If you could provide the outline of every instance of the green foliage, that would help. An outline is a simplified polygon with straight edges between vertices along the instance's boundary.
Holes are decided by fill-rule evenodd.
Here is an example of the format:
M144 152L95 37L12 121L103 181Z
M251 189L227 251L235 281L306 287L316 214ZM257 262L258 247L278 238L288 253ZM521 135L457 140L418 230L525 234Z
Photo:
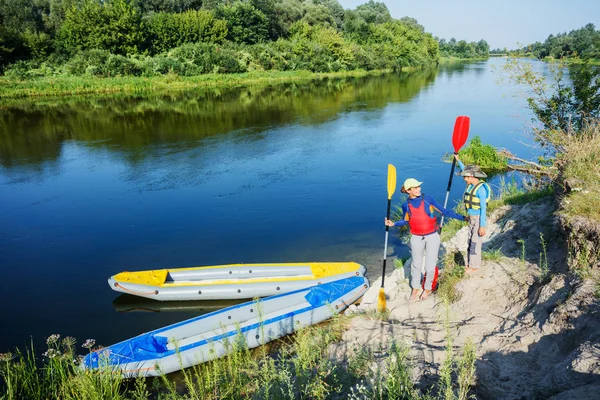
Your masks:
M385 23L393 21L387 7L384 2L377 2L370 0L362 5L357 6L355 10L357 15L363 20L367 23L372 24L380 24Z
M567 195L562 205L563 214L570 217L581 217L600 224L600 121L596 121L589 124L565 145L563 154L558 157L558 163L562 165L561 169L562 177L566 182L570 182L571 190Z
M227 39L239 43L253 44L265 41L269 36L269 21L265 14L250 3L237 1L230 5L222 5L217 8L216 13L217 17L227 21L227 26L228 32Z
M99 50L126 57L111 59L116 70L99 65L92 65L86 74L97 76L115 76L124 74L151 76L164 72L187 76L198 73L255 70L307 70L315 72L386 69L400 70L406 67L424 67L438 62L439 50L436 40L414 19L407 17L397 20L391 18L385 4L371 1L347 11L335 0L213 0L181 0L150 0L146 2L134 0L5 0L0 3L0 68L11 64L9 75L27 80L33 77L58 75L82 70L58 61L60 57L77 58L68 64L81 64L80 51ZM215 68L197 68L179 64L180 60L169 60L168 52L185 44L222 44L225 49ZM158 58L148 60L142 57L151 53ZM34 59L36 64L14 64ZM234 64L230 56L239 57ZM225 40L244 46L234 46ZM212 53L205 58L213 59Z
M50 37L47 33L43 32L38 32L27 29L21 36L25 47L28 51L32 58L39 60L45 59L50 53L53 47L53 43Z
M531 55L541 59L550 58L559 59L565 57L577 57L586 59L595 58L600 58L600 31L596 30L594 24L589 23L583 27L566 33L550 34L544 43L538 42L524 46L513 53L526 56Z
M111 53L124 55L140 53L143 48L146 40L146 28L137 9L125 0L111 0L104 2L97 0L85 0L82 4L73 6L67 11L59 32L58 44L66 53L74 54L78 50L98 49L110 51Z
M442 57L455 57L463 59L478 58L485 58L489 57L490 51L488 43L483 39L477 42L467 42L463 40L457 41L454 37L449 40L443 39L439 39L439 49Z
M169 13L163 12L150 15L146 20L152 51L156 53L164 52L184 44L200 42L207 43L222 43L225 39L227 35L227 21L215 18L214 12L202 10L198 11L191 10L181 13Z
M449 252L444 256L443 263L444 267L440 274L438 288L436 292L438 297L444 301L444 302L453 303L457 301L461 298L461 293L456 290L456 285L465 277L465 267L463 264L462 255L458 252Z
M495 148L488 144L482 144L480 136L475 136L468 144L459 151L459 156L462 162L466 165L476 164L481 167L484 171L489 172L504 171L507 169L508 161L506 157L499 154Z
M189 10L199 10L206 1L198 0L133 0L133 5L144 14L148 14L165 12L166 13L182 13Z
M499 261L503 258L503 254L500 247L496 249L490 249L482 252L482 256L483 260L490 261Z

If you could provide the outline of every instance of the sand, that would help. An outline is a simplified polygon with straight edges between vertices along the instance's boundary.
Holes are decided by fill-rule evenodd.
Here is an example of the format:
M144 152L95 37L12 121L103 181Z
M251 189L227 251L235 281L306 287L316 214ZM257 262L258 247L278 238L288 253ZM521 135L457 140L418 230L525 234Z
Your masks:
M445 322L449 322L453 350L459 355L467 340L471 340L476 346L476 371L471 394L480 399L526 399L535 398L568 399L573 398L600 399L600 300L594 296L594 283L568 271L566 264L566 246L560 238L554 203L547 198L526 205L505 206L490 215L483 251L500 248L503 255L498 261L484 261L480 271L463 279L456 287L462 298L447 307L435 293L424 301L409 302L408 261L403 270L390 268L385 287L389 319L382 321L374 317L381 278L375 280L359 306L353 306L348 312L360 314L352 319L342 341L331 348L332 357L340 359L368 345L384 358L390 338L406 343L411 349L411 361L414 382L423 393L436 388L448 341ZM466 255L466 227L442 245L442 252L459 251ZM392 258L387 265L394 265ZM546 264L549 272L544 274Z

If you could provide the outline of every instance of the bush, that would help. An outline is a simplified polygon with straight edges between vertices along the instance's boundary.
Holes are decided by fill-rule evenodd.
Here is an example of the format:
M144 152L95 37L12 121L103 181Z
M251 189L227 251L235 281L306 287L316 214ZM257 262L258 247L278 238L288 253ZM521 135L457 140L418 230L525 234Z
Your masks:
M247 72L247 67L240 60L240 55L232 49L220 48L222 49L217 49L215 61L215 67L213 72L224 73L240 73Z
M459 153L461 160L465 165L470 164L477 164L484 170L490 172L506 170L508 163L507 158L499 155L497 151L492 145L483 145L479 136L475 136L468 144L466 147L459 151Z
M166 74L181 74L185 71L191 69L188 67L187 69L179 60L163 55L159 55L154 57L149 57L142 61L142 70L141 74L148 77L153 76L158 76ZM198 74L202 72L198 72Z
M105 66L105 70L106 76L137 76L141 75L143 69L141 64L138 60L120 55L111 54L108 58Z
M201 42L206 43L222 43L227 35L227 25L226 21L215 18L214 13L210 11L202 10L196 11L192 9L183 13L171 14L173 13L160 13L154 14L147 18L147 22L152 50L155 52L164 52L184 44Z
M111 54L109 51L103 50L85 50L79 52L64 65L64 71L69 74L78 76L85 75L104 75L104 68Z
M37 63L29 60L30 61L18 61L15 63L10 65L5 71L5 76L9 78L21 80L29 79L33 77L31 70L37 68Z

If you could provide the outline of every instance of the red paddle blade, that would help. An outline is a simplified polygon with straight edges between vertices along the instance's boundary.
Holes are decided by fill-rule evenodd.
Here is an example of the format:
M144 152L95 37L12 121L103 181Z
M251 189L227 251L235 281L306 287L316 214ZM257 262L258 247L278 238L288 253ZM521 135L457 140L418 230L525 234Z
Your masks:
M455 152L458 153L460 149L465 143L468 137L469 130L470 126L470 118L466 116L458 116L456 119L453 134L452 142Z

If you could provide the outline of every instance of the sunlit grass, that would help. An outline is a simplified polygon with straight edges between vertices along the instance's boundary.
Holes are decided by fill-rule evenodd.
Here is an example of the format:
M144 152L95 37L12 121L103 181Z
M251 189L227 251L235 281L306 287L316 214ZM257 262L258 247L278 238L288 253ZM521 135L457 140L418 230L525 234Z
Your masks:
M570 182L571 190L567 197L562 201L564 213L570 216L579 216L600 223L600 122L596 121L585 129L578 135L573 135L565 146L565 153L560 157L563 164L563 179Z
M485 171L489 172L506 171L508 164L508 159L497 152L496 148L488 144L483 144L479 136L476 136L465 145L459 152L459 157L463 164L468 165L474 164L480 166ZM449 160L451 161L451 156L449 156Z
M488 261L499 261L503 258L503 254L500 247L496 249L490 249L482 252L482 259Z
M379 75L388 71L372 71L356 70L350 71L323 73L313 73L309 71L258 71L236 74L209 74L186 77L175 75L168 75L153 77L112 77L108 78L69 76L45 77L23 80L0 77L0 96L4 98L15 97L57 96L91 94L131 93L199 88L224 87L233 87L243 85L266 84L284 82L317 80L325 78L344 77L360 77L370 75Z
M329 346L340 341L343 333L348 327L349 317L337 316L330 322L302 329L280 341L272 350L264 346L250 352L240 334L228 343L230 352L227 356L189 368L176 375L166 375L149 379L141 378L124 380L121 376L108 370L84 370L79 367L73 338L61 339L54 334L48 342L49 349L41 359L35 357L33 349L0 356L0 400L29 399L140 400L149 398L178 400L199 399L363 399L432 399L437 397L419 395L412 380L410 345L392 338L382 347L363 346L337 360L328 356ZM468 368L459 363L452 366L452 386L468 391L463 382L469 381Z
M447 252L444 257L443 262L444 267L440 274L438 286L436 293L441 300L450 304L458 301L461 297L461 293L457 291L456 286L465 276L465 266L459 261L461 257L460 252Z

